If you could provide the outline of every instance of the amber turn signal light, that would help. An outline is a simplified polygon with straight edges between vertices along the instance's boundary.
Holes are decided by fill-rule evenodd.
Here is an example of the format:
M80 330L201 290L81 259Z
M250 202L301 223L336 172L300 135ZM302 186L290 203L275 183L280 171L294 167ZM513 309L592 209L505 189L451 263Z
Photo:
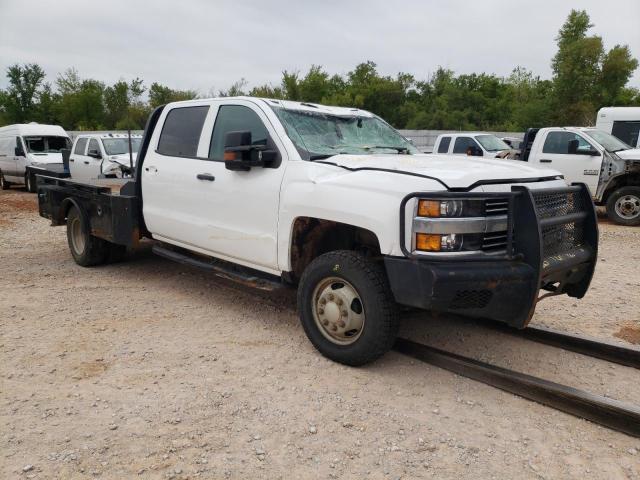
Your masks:
M236 152L224 152L224 156L223 157L225 161L232 161L237 159Z
M418 210L417 215L423 217L441 217L441 202L434 200L419 200L418 205Z
M427 251L441 251L441 235L434 234L416 233L416 250Z

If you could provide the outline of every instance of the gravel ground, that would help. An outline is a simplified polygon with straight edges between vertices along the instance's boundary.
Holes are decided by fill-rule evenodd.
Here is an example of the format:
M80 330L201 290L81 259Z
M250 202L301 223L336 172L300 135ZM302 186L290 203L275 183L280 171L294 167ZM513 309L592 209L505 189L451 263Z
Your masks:
M392 352L374 364L354 370L322 358L311 346L298 323L292 292L272 295L250 291L206 273L157 258L144 249L125 262L92 269L77 267L68 253L64 228L52 228L37 214L35 197L15 188L0 194L0 426L0 478L216 478L371 478L514 479L529 478L640 479L640 441ZM637 371L490 331L475 322L454 317L412 313L403 319L403 336L618 399L640 403L640 375ZM533 323L629 344L640 340L640 229L619 227L602 221L600 260L591 290L584 300L551 297L540 304Z

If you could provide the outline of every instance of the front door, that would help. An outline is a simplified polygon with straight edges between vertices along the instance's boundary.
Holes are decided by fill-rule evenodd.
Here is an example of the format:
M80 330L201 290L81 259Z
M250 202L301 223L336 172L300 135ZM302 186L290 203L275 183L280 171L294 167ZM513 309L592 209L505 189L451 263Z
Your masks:
M602 161L602 153L581 135L577 133L564 131L549 131L546 135L539 159L540 165L560 171L568 183L580 182L587 184L593 196L596 192ZM571 143L578 143L576 152L572 154ZM590 151L595 152L592 156Z
M276 270L278 266L277 251L277 238L280 190L285 168L286 154L284 147L264 112L257 105L249 101L237 100L230 102L219 102L214 122L209 122L209 126L202 135L208 135L206 156L210 161L205 170L216 177L208 192L209 214L207 218L210 232L208 249L231 259L242 259L260 266ZM248 171L233 171L227 169L223 160L224 152L224 143L226 134L235 131L250 131L252 144L259 145L267 145L269 149L277 149L280 156L279 163L273 168L255 167Z

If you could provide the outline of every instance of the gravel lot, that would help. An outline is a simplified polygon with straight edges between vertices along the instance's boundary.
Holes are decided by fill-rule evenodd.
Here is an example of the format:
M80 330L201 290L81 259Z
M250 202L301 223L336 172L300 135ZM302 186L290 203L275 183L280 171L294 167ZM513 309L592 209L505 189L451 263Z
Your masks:
M122 263L91 269L76 266L68 252L64 228L50 228L47 221L37 215L36 197L14 187L10 192L0 192L0 426L0 478L217 478L365 478L514 479L529 478L640 479L640 441L392 352L371 366L355 369L335 364L321 357L308 342L298 322L292 292L270 296L242 288L203 272L166 261L143 250ZM402 335L484 360L630 402L640 403L640 372L490 331L472 321L446 316L411 314L404 319ZM533 323L627 343L640 343L640 229L620 227L601 221L601 256L592 288L585 299L553 298L541 302Z

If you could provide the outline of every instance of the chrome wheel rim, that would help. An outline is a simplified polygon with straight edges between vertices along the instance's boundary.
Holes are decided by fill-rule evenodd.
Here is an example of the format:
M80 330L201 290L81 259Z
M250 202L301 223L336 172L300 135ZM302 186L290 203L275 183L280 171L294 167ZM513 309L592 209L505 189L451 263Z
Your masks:
M628 219L634 219L640 216L640 198L635 195L623 195L616 201L615 208L616 214L623 218Z
M333 343L339 345L350 345L357 341L364 329L365 315L363 303L356 289L348 282L341 278L335 277L330 277L321 281L314 290L312 300L313 317L317 327L324 337Z
M80 218L75 217L72 221L70 228L72 245L76 254L82 254L84 250L86 241Z

